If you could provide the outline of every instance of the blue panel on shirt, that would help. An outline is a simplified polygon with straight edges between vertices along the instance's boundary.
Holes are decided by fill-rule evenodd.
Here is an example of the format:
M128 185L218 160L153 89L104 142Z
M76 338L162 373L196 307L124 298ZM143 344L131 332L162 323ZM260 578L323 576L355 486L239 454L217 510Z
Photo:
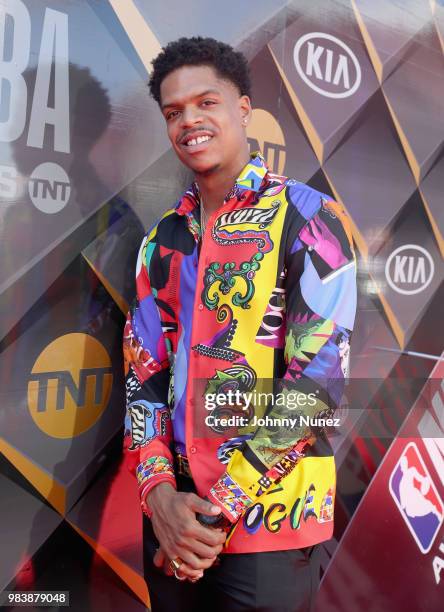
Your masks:
M304 300L310 309L325 319L329 319L341 326L352 331L354 322L356 307L356 303L355 278L356 274L355 265L334 271L335 276L329 280L322 282L308 254L305 255L305 268L300 280L301 293Z
M289 180L287 184L288 186L287 191L288 197L291 203L306 220L309 220L318 212L322 205L322 198L329 200L329 196L322 193L302 183L291 180Z
M136 309L133 318L133 329L137 339L144 338L145 344L143 346L148 349L152 356L156 361L160 362L158 350L159 341L162 337L162 343L164 342L157 307L153 295L149 295L141 301L139 308Z
M191 338L191 325L193 317L194 295L197 282L197 247L192 255L184 256L181 263L181 269L180 276L181 280L180 289L180 300L181 306L179 317L182 328L182 333L178 341L174 370L174 387L175 405L173 413L173 430L175 442L185 444L185 411L186 389L188 367Z

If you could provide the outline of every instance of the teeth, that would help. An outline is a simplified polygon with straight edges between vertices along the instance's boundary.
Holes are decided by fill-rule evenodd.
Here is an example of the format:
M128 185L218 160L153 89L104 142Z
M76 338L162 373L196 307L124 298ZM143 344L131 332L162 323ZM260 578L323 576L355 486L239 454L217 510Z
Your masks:
M188 146L192 146L210 140L211 137L207 135L203 136L200 136L195 139L190 139L192 140L187 141L186 145Z

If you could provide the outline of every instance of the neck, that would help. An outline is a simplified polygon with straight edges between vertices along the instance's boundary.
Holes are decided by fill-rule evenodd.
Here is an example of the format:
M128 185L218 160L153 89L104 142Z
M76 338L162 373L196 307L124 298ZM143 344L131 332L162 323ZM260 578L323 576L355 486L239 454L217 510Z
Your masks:
M249 161L250 157L247 149L244 154L237 159L230 168L224 169L217 167L201 174L196 174L195 178L198 185L202 200L204 203L206 213L210 215L222 205L227 194L233 186L241 171Z

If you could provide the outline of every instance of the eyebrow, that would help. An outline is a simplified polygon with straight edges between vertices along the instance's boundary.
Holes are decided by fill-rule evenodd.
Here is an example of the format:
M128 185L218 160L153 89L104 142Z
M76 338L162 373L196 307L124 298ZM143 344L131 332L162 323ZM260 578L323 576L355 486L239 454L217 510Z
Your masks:
M215 89L209 89L205 91L191 96L189 97L194 98L198 98L203 97L207 95L213 94L220 95L220 91L219 91ZM167 108L180 105L180 104L181 103L172 101L172 102L167 103L161 105L161 109L162 111L166 109Z

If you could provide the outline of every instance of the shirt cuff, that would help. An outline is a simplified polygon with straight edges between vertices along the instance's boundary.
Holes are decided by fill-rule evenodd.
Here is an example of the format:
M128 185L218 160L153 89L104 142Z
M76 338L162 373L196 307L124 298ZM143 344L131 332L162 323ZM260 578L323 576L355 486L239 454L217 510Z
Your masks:
M147 502L146 496L154 487L163 482L169 482L176 490L177 487L172 464L168 458L160 456L150 457L139 464L136 470L136 474L139 485L139 493L142 511L150 518L152 515L152 511Z
M225 472L211 488L208 495L209 500L220 508L225 517L232 523L237 522L247 509L247 508L253 504L253 499L249 497L236 481L226 472Z

